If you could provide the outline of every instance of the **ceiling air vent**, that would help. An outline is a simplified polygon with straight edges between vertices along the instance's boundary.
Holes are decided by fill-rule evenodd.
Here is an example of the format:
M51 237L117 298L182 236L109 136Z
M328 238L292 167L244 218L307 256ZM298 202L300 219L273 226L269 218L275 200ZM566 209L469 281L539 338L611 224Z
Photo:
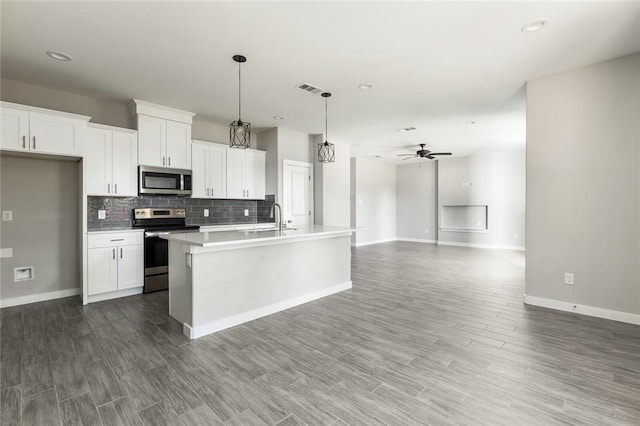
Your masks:
M306 83L302 83L297 86L297 88L298 88L305 91L315 95L320 94L324 92L324 90L310 84Z

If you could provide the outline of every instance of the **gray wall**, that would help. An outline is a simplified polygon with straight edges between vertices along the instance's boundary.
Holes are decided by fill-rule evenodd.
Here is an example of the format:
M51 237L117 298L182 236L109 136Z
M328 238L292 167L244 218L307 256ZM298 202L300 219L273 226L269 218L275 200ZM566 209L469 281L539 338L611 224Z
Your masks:
M640 314L640 53L529 82L527 89L527 244L526 295L630 313ZM563 272L575 272L575 286L563 285Z
M488 205L488 230L484 232L459 232L439 230L438 241L444 243L464 244L504 248L523 249L525 244L525 150L498 150L465 157L443 159L438 162L438 204L439 226L441 226L442 205ZM472 183L472 186L463 186L463 183Z
M11 298L38 294L80 287L79 254L79 235L80 229L79 208L79 165L75 162L20 158L1 155L0 160L0 210L13 210L13 221L1 221L0 238L3 248L13 248L13 258L2 259L0 297L4 300ZM13 273L14 267L35 266L35 280L14 283Z
M350 203L350 166L351 162L350 155L350 146L343 143L335 143L335 163L321 163L314 160L314 174L315 198L314 203L316 224L332 226L351 226L350 212L351 208ZM311 147L315 157L317 154L317 145L323 141L323 135L315 135L310 137Z
M399 239L422 240L432 242L437 239L437 193L436 189L437 179L437 161L422 161L418 163L397 166L397 235Z
M352 160L351 174L355 179L355 226L369 229L365 231L356 232L356 245L395 239L397 235L396 230L396 165L377 160L358 158Z

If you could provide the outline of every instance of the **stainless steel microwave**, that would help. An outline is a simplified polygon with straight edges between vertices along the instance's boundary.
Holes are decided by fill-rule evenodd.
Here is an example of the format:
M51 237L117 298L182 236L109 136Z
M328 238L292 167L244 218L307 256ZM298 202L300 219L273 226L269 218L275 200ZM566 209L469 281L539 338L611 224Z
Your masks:
M143 166L139 166L139 194L151 194L164 195L168 194L179 195L191 195L192 191L192 174L191 170L187 170L153 167Z

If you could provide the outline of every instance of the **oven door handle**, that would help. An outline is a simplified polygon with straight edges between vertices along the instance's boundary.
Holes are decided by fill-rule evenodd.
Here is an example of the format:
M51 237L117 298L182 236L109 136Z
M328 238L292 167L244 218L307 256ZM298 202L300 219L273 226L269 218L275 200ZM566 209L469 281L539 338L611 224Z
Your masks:
M145 237L157 237L163 235L167 235L171 233L167 232L146 232L145 235Z

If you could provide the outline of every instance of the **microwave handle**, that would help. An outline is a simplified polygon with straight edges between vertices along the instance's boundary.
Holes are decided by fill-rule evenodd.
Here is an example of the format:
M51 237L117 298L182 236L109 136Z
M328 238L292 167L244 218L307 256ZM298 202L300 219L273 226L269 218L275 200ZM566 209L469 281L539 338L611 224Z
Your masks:
M168 157L168 166L171 166L171 159L172 158Z

